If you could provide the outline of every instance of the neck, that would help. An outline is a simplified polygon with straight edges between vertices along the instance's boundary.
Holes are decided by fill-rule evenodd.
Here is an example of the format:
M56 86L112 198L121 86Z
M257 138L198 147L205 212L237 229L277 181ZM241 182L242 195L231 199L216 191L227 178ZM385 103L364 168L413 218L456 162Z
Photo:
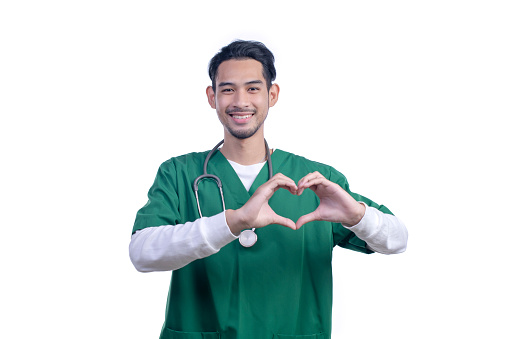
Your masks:
M266 153L266 151L263 133L257 133L251 137L246 139L237 139L227 132L225 134L225 140L221 152L227 159L243 165L252 165L264 161Z

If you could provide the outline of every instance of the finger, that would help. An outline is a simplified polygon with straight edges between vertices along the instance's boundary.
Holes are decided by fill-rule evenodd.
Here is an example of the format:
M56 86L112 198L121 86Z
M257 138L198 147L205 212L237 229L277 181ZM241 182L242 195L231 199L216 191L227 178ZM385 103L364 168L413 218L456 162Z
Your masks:
M297 229L296 226L296 224L290 219L279 216L276 216L274 222L272 223L277 224L278 224L289 228L294 230Z
M277 176L279 177L275 177L266 183L268 184L267 185L272 192L271 195L278 189L281 188L287 189L290 193L295 194L297 193L298 188L294 181L291 179L287 177L283 176Z
M285 178L291 180L291 179L282 173L276 173L272 178L272 179Z
M297 192L300 196L305 189L310 188L314 191L317 185L327 185L329 181L323 177L319 177L317 178L313 178L302 183L298 185L298 192Z
M299 186L300 184L315 178L322 177L324 176L319 172L317 171L314 172L310 173L305 176L299 180L298 185Z
M297 184L299 189L298 192L299 196L306 188L310 187L309 182L318 179L326 179L320 172L316 171L314 172L309 174L299 180L298 184Z
M296 225L296 229L300 229L304 224L314 221L319 220L319 216L318 215L315 211L308 214L302 216L297 220Z

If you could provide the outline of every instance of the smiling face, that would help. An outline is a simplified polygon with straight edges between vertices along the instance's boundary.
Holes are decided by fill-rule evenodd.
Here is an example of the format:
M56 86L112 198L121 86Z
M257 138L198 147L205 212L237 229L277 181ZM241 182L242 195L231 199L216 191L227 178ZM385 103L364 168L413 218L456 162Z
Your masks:
M218 116L225 129L225 134L228 133L238 139L244 139L249 138L258 133L263 133L263 124L267 116L269 108L273 106L277 102L279 91L278 85L274 84L267 90L267 84L262 72L263 70L261 63L253 59L232 59L223 62L219 65L216 78L216 91L214 91L210 85L207 89L207 95L209 103L212 108L216 109Z

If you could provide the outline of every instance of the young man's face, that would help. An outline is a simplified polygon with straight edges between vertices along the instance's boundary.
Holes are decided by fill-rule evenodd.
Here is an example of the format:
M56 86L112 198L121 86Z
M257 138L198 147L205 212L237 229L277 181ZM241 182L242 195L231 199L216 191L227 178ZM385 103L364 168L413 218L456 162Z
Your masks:
M263 129L260 129L264 122L269 110L277 101L279 92L279 87L275 83L268 91L266 81L263 75L263 68L260 62L253 59L245 59L239 60L233 59L221 63L218 68L216 79L216 88L215 93L210 85L207 89L208 101L212 108L216 109L218 116L226 131L238 139L245 139L250 137L257 133L263 133Z

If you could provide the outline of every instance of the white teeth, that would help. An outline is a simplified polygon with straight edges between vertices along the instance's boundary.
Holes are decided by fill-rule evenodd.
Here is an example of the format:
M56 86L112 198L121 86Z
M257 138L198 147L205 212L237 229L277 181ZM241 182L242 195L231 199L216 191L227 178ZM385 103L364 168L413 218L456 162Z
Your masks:
M253 115L233 115L231 116L235 119L246 119L252 116Z

